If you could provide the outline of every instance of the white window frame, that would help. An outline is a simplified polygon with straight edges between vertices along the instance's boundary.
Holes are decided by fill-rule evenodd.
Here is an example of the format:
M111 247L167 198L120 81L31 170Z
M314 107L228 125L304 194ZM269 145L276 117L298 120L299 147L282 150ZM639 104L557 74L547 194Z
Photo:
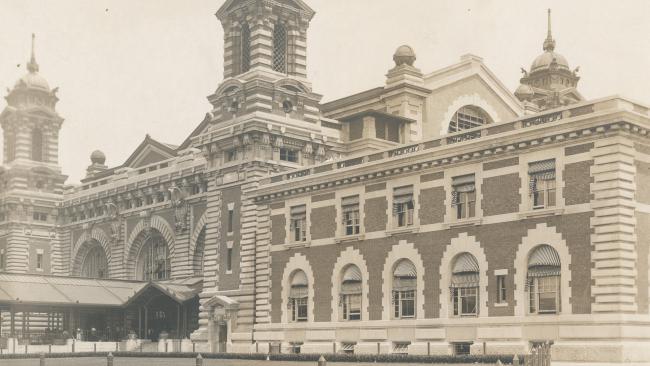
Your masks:
M355 196L354 194L343 197L340 199L341 217L342 236L353 236L361 234L361 200L360 195L356 194ZM355 197L356 196L357 200L357 204L351 204L343 205L345 199ZM346 207L353 207L353 210L345 212Z
M358 321L362 320L362 292L352 294L345 294L341 295L341 317L343 321ZM351 306L352 300L351 302L352 297L358 297L358 308L355 312L351 311ZM352 319L352 315L356 317L356 319Z
M477 317L479 314L480 305L479 300L480 296L479 295L480 293L478 285L473 287L459 287L451 288L452 312L453 317ZM474 312L464 312L463 308L466 302L465 299L468 298L474 298ZM473 294L469 293L473 290Z
M417 311L416 288L411 290L392 290L393 319L412 319L416 318ZM413 303L412 307L413 313L409 315L405 315L404 312L405 308L404 303L409 301Z
M496 280L496 304L507 304L507 283L506 285L507 275L505 274L496 274L495 278Z
M290 297L289 300L289 313L291 322L307 322L309 317L308 297L302 297L298 298ZM300 316L300 312L304 307L304 316Z
M557 206L557 177L552 180L541 180L536 183L536 189L532 192L531 197L531 201L532 209L536 210L555 207ZM542 192L543 198L541 203L537 202L539 192ZM551 204L550 200L551 195L553 198Z
M393 187L392 194L392 200L391 204L393 228L398 229L411 227L415 225L415 208L416 204L415 197L415 185L411 184ZM396 190L402 188L406 188L410 186L411 187L410 200L406 202L399 203L395 203L396 197L402 197L407 195L396 195Z
M309 214L307 205L304 203L290 206L289 213L289 242L294 243L304 243L308 241L308 214ZM291 213L291 209L304 205L304 214L298 215Z
M279 160L282 161L297 164L301 163L300 162L300 151L298 150L285 147L281 147L280 149L279 147ZM290 158L292 154L294 155L295 159L296 160L291 160ZM283 160L283 153L284 153L285 157Z
M527 292L528 298L528 307L527 305L528 314L537 315L559 314L561 310L561 276L557 275L552 276L532 277L527 278L531 282ZM540 295L547 293L554 293L555 295L554 303L555 309L540 311L539 302L540 304ZM540 292L540 279L548 280L553 278L555 287L554 291L546 291Z
M37 249L36 252L36 270L41 271L45 270L44 269L44 253L43 249Z

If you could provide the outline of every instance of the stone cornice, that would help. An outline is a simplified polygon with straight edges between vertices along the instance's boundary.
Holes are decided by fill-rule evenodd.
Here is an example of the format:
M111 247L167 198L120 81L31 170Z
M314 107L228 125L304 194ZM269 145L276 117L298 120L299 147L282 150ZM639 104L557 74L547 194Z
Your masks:
M373 154L349 158L345 160L270 177L255 193L258 202L281 198L296 194L302 194L365 181L384 179L391 176L409 174L413 171L430 170L437 170L478 161L516 154L521 151L540 148L551 145L562 144L572 140L592 139L596 136L626 131L647 138L650 127L649 108L618 98L609 98L522 118L508 122L486 126L439 139L427 141ZM465 142L457 137L469 134L475 134ZM490 133L490 129L500 132Z

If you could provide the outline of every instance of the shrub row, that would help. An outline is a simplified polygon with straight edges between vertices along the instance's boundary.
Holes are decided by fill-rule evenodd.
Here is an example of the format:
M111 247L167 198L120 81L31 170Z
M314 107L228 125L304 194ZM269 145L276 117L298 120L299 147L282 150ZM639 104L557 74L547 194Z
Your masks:
M459 364L494 364L499 360L506 365L512 363L514 355L470 355L466 356L432 355L368 354L323 354L326 360L330 362L363 362L370 363L374 362L385 363L436 363ZM206 359L232 359L265 360L268 356L271 361L298 361L317 362L321 354L278 354L244 353L201 353L202 357ZM156 352L126 352L120 351L111 353L116 357L175 358L195 358L199 352L170 352L166 353ZM45 354L46 358L96 357L107 357L108 352L74 352ZM0 359L17 359L38 358L41 354L0 354ZM524 356L519 356L522 361Z

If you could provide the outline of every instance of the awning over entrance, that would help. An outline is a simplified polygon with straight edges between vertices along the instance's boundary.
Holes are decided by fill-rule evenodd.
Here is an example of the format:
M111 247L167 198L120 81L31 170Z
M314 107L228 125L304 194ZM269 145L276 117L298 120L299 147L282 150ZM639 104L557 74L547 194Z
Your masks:
M148 289L155 288L176 301L182 303L195 297L202 289L202 280L198 278L152 282L96 279L38 275L2 273L0 277L0 304L16 304L86 306L121 307L127 305Z

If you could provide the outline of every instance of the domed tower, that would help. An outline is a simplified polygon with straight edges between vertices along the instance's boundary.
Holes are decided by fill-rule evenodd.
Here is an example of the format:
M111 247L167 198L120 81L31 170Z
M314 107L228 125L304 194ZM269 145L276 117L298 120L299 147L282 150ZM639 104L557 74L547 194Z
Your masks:
M0 115L0 122L3 132L4 144L3 165L0 169L0 189L4 195L4 199L0 201L0 251L4 253L4 263L0 263L0 270L19 272L49 273L53 271L51 250L53 243L57 214L56 205L62 198L63 184L66 178L58 165L58 137L63 120L55 110L58 99L56 95L58 88L51 89L47 81L40 73L34 50L34 35L32 35L32 48L31 57L27 65L27 73L19 79L5 97L7 105Z
M577 90L577 84L580 79L577 75L578 68L572 71L565 57L555 51L556 43L552 36L551 27L551 10L548 9L548 25L547 36L543 44L543 53L534 59L529 71L521 69L524 75L520 80L520 85L515 92L515 96L523 102L527 110L534 112L553 108L578 102L584 99Z

